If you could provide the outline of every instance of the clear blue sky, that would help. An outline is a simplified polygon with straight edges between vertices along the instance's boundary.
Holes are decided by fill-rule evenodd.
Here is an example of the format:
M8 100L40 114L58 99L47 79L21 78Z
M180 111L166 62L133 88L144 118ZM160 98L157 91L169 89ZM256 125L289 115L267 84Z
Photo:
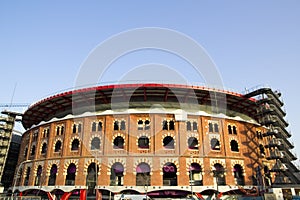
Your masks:
M159 1L65 1L0 1L0 46L1 88L0 103L10 102L15 84L16 88L13 103L26 102L30 103L60 90L72 87L82 63L92 50L100 43L106 39L120 32L135 28L148 27L159 27L172 29L183 33L191 37L204 47L216 64L226 87L239 91L262 84L267 84L282 92L288 119L293 136L292 139L296 145L297 155L300 156L300 119L299 92L300 79L299 75L300 57L300 1L267 1L200 1L196 0L184 1L165 0ZM181 67L185 63L170 61L171 56L156 52L148 52L142 59L140 54L129 55L130 59L125 58L114 64L112 69L107 76L106 80L114 79L118 80L122 74L118 73L121 66L143 64L144 58L146 63L151 61L170 64L178 63L177 69L186 75L193 82L198 81L188 67ZM134 62L135 57L138 62Z

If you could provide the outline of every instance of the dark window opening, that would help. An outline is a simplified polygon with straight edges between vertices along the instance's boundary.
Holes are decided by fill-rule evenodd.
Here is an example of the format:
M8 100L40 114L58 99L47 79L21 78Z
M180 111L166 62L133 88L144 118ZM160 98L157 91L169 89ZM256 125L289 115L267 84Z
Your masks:
M213 175L216 179L217 185L226 185L225 173L225 169L224 168L221 164L217 163L214 166Z
M99 150L100 148L100 139L97 137L93 138L93 140L91 142L91 150Z
M219 131L219 126L216 122L214 125L214 131L218 133Z
M114 121L114 130L119 130L119 122L118 121Z
M163 127L161 128L164 130L168 130L168 123L165 119L162 124Z
M96 122L93 122L92 125L92 132L95 132L96 130Z
M163 170L163 185L166 186L177 186L177 168L175 164L171 163L166 163L163 167L162 172Z
M213 132L213 125L210 121L209 126L209 132Z
M138 130L143 130L143 122L144 121L140 120L138 122Z
M61 129L61 135L65 134L64 133L64 126L62 126Z
M118 136L114 139L114 143L113 141L114 145L113 148L116 149L124 149L124 138L120 136Z
M35 179L34 185L37 186L41 185L41 181L42 167L43 166L39 165L37 171Z
M189 122L186 122L186 129L187 131L191 131L191 122L187 121Z
M56 129L56 135L59 135L60 133L60 129L59 125Z
M28 186L29 180L31 169L30 167L27 167L26 174L24 182L24 186Z
M197 122L193 122L193 131L197 131L198 130L198 126Z
M192 163L189 170L189 175L190 185L197 186L202 186L203 184L202 168L201 167L198 163Z
M145 120L145 130L149 130L150 128L150 121L149 120Z
M230 142L231 151L238 152L239 152L239 147L237 141L233 140Z
M73 163L71 163L68 168L67 171L66 179L65 184L66 185L71 185L69 186L75 185L76 169L76 165Z
M175 148L174 144L175 146L175 142L173 138L173 137L170 136L166 136L163 140L163 144L164 148L169 149L174 149Z
M79 148L79 140L78 139L74 139L72 142L71 149L72 151L80 149Z
M191 149L195 149L193 150L198 149L198 142L197 138L193 137L190 137L188 140L188 148Z
M231 134L232 134L232 130L231 125L228 125L228 133Z
M169 130L175 130L175 123L172 119L169 123Z
M136 185L139 186L150 186L151 181L150 170L150 166L146 163L142 162L144 163L141 163L137 166L136 171L137 175L136 173Z
M47 143L43 143L41 153L44 154L46 153L47 149Z
M245 185L244 177L243 172L243 168L240 166L242 165L236 164L233 169L234 175L234 177L236 181L237 185Z
M78 133L81 133L82 129L82 125L80 124L78 124Z
M61 149L61 141L57 141L55 145L54 153L55 152L59 152Z
M237 135L237 131L236 126L233 126L233 134Z
M34 144L31 149L31 156L34 156L35 154L36 148Z
M138 141L138 147L144 149L149 149L149 138L145 136L143 136L139 138Z
M48 186L54 186L56 181L57 167L55 164L53 164L50 170L50 173L48 181Z
M72 132L74 133L78 132L76 131L77 129L76 124L74 124L73 127Z
M212 138L210 143L211 145L211 149L214 150L220 150L220 143L218 139L214 138L213 139Z
M98 122L98 131L102 131L103 125L102 127L102 122Z
M120 163L119 162L115 163L111 168L110 183L111 186L123 186L123 178L124 174L123 176L124 169L123 165Z
M126 122L125 121L121 121L121 125L120 130L126 130Z

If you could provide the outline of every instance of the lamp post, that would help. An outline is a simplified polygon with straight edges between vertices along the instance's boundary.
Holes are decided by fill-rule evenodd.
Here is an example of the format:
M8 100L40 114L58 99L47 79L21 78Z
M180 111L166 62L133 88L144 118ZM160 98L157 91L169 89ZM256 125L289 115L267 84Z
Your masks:
M26 161L22 161L19 165L17 169L17 171L14 178L14 183L11 196L11 200L13 200L13 197L16 185L17 177L22 166L26 163L32 162L32 160L24 160Z

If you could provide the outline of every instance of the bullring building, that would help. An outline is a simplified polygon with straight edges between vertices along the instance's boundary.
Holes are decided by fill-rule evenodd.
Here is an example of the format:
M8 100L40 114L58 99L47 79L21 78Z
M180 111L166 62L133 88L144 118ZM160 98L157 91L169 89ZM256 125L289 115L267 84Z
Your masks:
M292 134L286 130L288 124L284 118L286 114L282 107L281 94L269 88L261 88L242 94L224 90L188 85L143 83L145 84L127 84L105 85L68 91L45 98L30 106L21 119L26 130L22 137L18 167L15 173L15 183L12 191L24 195L38 195L65 199L72 198L84 198L113 199L114 195L123 193L140 194L146 193L153 198L182 198L194 192L203 196L221 192L223 196L234 194L255 196L274 188L282 188L283 192L299 192L296 187L300 182L299 170L292 162L298 158L290 151L294 146L289 140Z

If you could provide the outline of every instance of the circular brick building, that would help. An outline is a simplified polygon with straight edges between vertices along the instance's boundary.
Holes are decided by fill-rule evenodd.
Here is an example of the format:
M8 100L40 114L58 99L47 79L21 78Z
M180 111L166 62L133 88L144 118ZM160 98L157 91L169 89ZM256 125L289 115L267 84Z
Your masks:
M285 114L281 108L280 95L267 87L243 94L198 86L169 84L121 84L91 87L64 92L44 99L30 106L23 116L22 123L26 130L22 137L18 167L15 173L13 192L19 192L23 195L47 195L51 199L55 196L64 199L71 197L85 199L86 197L108 199L117 194L127 193L136 194L147 194L154 198L168 197L172 198L183 197L194 192L199 195L211 195L218 191L227 194L256 195L261 187L266 188L275 184L295 184L299 182L296 176L288 175L284 169L295 158L288 150L294 146L286 140L291 135L285 130L286 124L278 124ZM283 156L283 151L288 152Z

